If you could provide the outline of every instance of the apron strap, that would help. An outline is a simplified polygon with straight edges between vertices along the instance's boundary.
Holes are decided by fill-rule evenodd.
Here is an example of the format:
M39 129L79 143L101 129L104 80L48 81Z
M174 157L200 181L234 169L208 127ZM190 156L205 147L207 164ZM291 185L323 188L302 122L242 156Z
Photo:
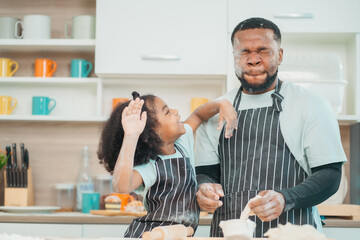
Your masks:
M178 148L178 150L183 157L185 160L186 158L186 157L182 149L178 146L176 145L178 144L174 144L174 146L177 150Z
M174 146L180 153L185 160L186 158L186 157L182 149L178 146L176 145L178 144L174 144ZM157 161L163 160L158 156L156 160Z
M241 94L243 90L243 88L244 87L240 86L239 90L238 90L236 95L234 99L233 105L236 111L237 111L240 103L241 98Z
M282 81L279 79L278 78L278 83L275 88L275 92L271 94L271 95L273 99L273 107L277 109L276 110L277 112L281 112L282 110L282 108L281 103L284 98L280 93L281 85L282 85Z

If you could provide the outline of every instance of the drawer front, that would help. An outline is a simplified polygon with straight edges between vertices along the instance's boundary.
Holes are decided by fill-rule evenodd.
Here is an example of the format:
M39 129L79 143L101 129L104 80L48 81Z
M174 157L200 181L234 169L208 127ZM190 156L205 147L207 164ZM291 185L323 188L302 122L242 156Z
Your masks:
M97 13L96 73L100 74L105 73L131 74L135 73L148 74L226 74L226 26L227 22L226 11L226 2L217 0L200 0L194 1L190 0L176 1L158 0L154 1L140 0L125 1L121 0L104 0L98 2Z
M255 0L251 1L235 0L229 0L228 32L232 32L236 25L243 20L252 17L262 17L272 21L277 24L282 32L318 32L323 33L330 32L360 32L360 1L356 0L345 0L341 1L329 0L298 0L294 1L282 0L274 0L270 1L266 0Z

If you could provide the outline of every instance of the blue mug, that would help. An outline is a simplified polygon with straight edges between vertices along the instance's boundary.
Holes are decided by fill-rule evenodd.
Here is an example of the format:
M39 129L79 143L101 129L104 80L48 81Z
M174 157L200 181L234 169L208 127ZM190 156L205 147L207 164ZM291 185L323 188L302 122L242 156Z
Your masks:
M98 210L100 205L100 193L98 192L94 192L92 193L82 193L82 213L90 213L90 210Z
M32 114L35 115L49 115L51 111L55 108L56 104L56 100L48 97L40 96L33 96L32 101ZM51 102L53 103L53 106L51 108L49 107Z
M71 77L75 77L80 78L87 77L90 73L93 67L92 63L86 60L82 59L72 59L71 62Z

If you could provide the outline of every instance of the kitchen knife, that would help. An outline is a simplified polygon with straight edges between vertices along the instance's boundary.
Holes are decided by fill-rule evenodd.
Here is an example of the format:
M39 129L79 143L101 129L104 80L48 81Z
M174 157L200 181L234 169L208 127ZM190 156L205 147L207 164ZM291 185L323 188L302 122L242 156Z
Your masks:
M29 154L28 149L25 149L24 156L25 166L28 170L29 166Z
M28 149L25 149L24 156L24 161L25 169L24 174L25 172L24 179L24 187L26 188L28 184L28 177L27 173L28 173L29 162L29 158Z
M19 176L18 172L17 157L16 147L16 143L13 143L12 146L13 163L12 169L13 177L13 187L18 187L18 181L19 183L18 178Z
M24 143L22 143L20 144L21 162L21 167L19 168L20 170L20 187L22 187L23 188L25 184L25 175L24 175L26 170L24 160Z
M11 148L10 146L6 146L6 156L8 157L7 162L6 171L6 175L7 187L12 187L12 170L11 153Z

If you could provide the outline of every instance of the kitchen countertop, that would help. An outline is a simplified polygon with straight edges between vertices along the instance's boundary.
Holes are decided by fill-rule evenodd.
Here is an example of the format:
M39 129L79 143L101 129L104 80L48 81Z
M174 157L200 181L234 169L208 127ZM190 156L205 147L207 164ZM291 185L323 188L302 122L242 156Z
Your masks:
M0 212L0 222L5 223L50 223L83 224L129 224L134 217L130 216L102 216L89 214L85 214L76 212L56 213L40 214L25 214ZM353 228L360 228L360 220L331 219L327 219L323 221L326 223L325 227ZM210 225L212 217L210 213L209 215L200 218L199 225Z

